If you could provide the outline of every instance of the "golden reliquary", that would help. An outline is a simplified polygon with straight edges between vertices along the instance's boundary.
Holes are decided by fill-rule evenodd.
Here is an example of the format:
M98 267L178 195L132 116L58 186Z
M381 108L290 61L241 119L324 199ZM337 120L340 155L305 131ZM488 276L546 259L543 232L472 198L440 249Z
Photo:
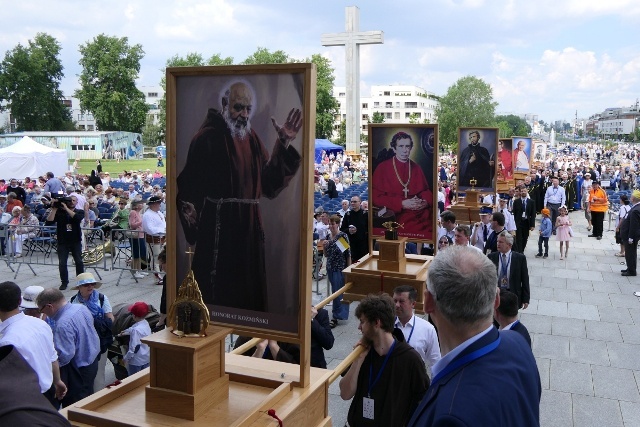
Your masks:
M167 324L169 329L176 335L182 337L201 337L206 336L206 330L209 324L209 311L203 301L200 289L191 268L179 288L177 298L170 307L167 318ZM191 256L194 253L190 250L186 252Z

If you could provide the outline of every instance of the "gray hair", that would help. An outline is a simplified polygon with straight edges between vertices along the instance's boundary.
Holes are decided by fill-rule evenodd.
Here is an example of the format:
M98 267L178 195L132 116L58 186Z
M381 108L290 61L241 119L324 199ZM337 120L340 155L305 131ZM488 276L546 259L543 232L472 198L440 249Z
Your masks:
M56 303L65 299L64 294L60 290L53 288L48 288L43 291L37 296L36 301L37 305L41 308L48 304L52 304Z
M446 319L455 325L471 325L492 317L497 288L497 273L495 265L482 253L472 248L461 246L453 246L444 251L440 251L430 264L428 271L427 288L433 297L438 309Z
M503 237L508 245L513 246L514 240L514 239L513 235L506 231L502 231L498 236L498 238L501 237Z

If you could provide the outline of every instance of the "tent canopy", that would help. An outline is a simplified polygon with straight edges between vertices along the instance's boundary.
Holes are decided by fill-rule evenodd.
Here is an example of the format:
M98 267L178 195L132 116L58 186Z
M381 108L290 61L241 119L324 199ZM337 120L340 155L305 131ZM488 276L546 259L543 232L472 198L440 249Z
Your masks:
M63 176L68 166L67 151L63 149L56 149L45 146L25 135L21 140L10 146L0 149L0 178L8 179L15 178L21 179L28 176L34 178L36 178L48 172L53 172L55 176Z
M321 155L323 149L327 154L332 153L336 154L336 153L345 151L343 147L332 143L326 139L315 139L315 163L321 163L322 160Z

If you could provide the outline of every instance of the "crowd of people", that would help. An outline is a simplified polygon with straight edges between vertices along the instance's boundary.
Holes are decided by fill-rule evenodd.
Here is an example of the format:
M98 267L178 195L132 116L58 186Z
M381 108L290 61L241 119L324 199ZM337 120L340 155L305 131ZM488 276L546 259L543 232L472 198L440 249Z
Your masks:
M361 301L355 311L362 337L355 345L364 349L339 382L341 398L352 401L348 413L349 425L538 425L541 386L528 331L518 319L519 310L527 310L531 297L525 248L532 233L538 237L537 257L549 258L549 241L556 236L562 261L568 256L574 228L569 212L583 210L591 237L602 240L605 212L617 211L616 238L627 265L624 276L636 276L637 245L640 238L640 190L634 191L640 152L624 144L608 151L589 145L567 148L534 165L527 176L500 194L482 194L478 221L471 225L461 224L449 207L457 201L457 165L453 154L441 156L437 173L438 223L433 245L414 244L409 251L433 255L423 299L427 319L414 315L418 294L413 286L398 286L391 295L369 295ZM101 284L76 261L76 295L68 301L58 289L25 290L23 296L13 282L0 283L0 346L13 346L33 367L39 386L38 392L55 405L66 405L104 386L103 338L99 326L114 320L108 297L97 291ZM58 239L58 253L61 260L61 291L67 288L66 257L77 252L82 238L81 225L92 220L93 205L111 205L114 213L101 226L112 235L120 230L136 230L132 266L142 278L145 272L141 264L148 259L143 247L158 255L166 227L164 191L152 185L154 177L148 173L123 173L112 181L105 172L94 172L89 176L42 177L44 182L36 185L32 180L0 182L0 191L7 192L6 202L0 198L1 209L19 245L33 234L40 203L45 209L44 221L55 222L59 233L74 237L68 242ZM314 238L325 259L326 273L333 293L345 285L343 270L369 253L368 207L359 195L350 195L334 213L318 209L314 216ZM315 188L333 198L341 197L344 190L367 179L367 159L324 153L315 168ZM323 352L332 348L335 339L332 330L349 317L349 307L337 297L331 311L312 307L312 366L327 367ZM148 351L139 340L152 332L145 320L146 302L131 305L135 324L125 331L136 345L125 357L130 374L148 366ZM288 343L265 339L246 355L300 364L299 348ZM38 337L40 353L30 359L34 344L18 338L27 330ZM50 208L52 195L68 195L69 203ZM630 191L620 197L620 206L612 204L610 191ZM28 315L53 322L37 323L22 320ZM495 405L505 395L509 396L511 405ZM164 264L165 254L151 262ZM19 256L17 242L9 251ZM251 338L237 340L236 347ZM69 324L81 325L71 331Z

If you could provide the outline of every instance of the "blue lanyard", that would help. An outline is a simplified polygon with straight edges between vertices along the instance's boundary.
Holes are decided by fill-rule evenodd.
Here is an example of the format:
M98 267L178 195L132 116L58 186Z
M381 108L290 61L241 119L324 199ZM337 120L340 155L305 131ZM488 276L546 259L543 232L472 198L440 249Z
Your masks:
M370 370L368 392L367 396L370 398L372 388L377 384L386 365L393 350L394 350L396 342L394 338L393 343L387 354L379 371L373 383L371 380L373 376L373 356L371 353L371 357ZM370 351L376 351L372 347Z
M499 335L498 338L493 342L485 346L454 361L448 365L433 378L431 386L435 384L441 379L453 371L478 359L489 353L494 350L499 346L501 339Z
M412 319L413 319L413 322L410 334L406 342L409 344L411 338L414 331L415 325L415 314ZM395 345L395 340L394 343Z

